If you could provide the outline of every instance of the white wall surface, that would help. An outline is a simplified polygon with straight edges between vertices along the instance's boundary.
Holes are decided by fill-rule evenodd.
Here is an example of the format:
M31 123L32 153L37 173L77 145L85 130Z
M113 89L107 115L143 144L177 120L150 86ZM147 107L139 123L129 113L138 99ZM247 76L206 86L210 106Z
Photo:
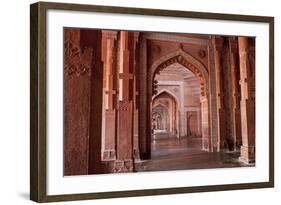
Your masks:
M29 196L29 4L36 1L17 0L1 1L0 12L0 31L0 96L0 168L0 204L24 205L34 203L28 200ZM279 1L275 0L175 0L171 1L163 0L105 0L101 1L97 0L79 0L73 1L59 0L63 2L93 4L134 7L197 11L210 12L231 13L253 15L264 15L275 16L275 106L275 145L276 149L275 154L276 158L275 162L276 166L276 184L275 188L217 192L145 197L130 198L110 199L92 201L64 202L58 204L90 204L103 205L114 204L133 205L147 204L152 202L156 204L201 204L205 203L218 205L223 204L231 205L238 204L280 204L281 188L280 174L281 172L281 150L278 146L281 142L279 137L281 133L280 118L280 103L281 98L279 89L281 85L280 74L280 55L281 17Z

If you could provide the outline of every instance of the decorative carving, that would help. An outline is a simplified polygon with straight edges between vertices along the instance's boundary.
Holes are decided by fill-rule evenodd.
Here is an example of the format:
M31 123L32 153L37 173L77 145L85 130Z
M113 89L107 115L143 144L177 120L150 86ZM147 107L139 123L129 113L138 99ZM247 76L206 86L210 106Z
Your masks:
M129 111L131 109L131 105L129 101L124 101L126 100L122 101L122 103L119 103L119 109L118 107L119 111Z
M200 82L201 91L201 95L204 96L206 95L206 90L204 81L204 77L203 76L198 68L188 61L184 59L184 57L180 55L177 55L173 57L159 65L155 72L154 73L153 79L154 79L156 74L160 74L158 73L163 70L167 67L175 63L178 63L182 65L187 68L197 76Z
M157 94L158 82L159 81L155 80L153 82L153 86L152 95L156 95Z
M173 90L176 94L179 90L178 88L174 88Z
M133 170L133 164L132 160L116 160L114 163L114 165L113 172L117 173L128 172L132 172Z
M91 48L86 47L82 50L79 45L76 45L75 43L68 39L66 39L64 43L64 49L65 47L64 54L64 73L67 75L72 75L74 74L78 76L86 75L90 75L91 73L91 66L93 51L93 49Z
M117 172L122 172L123 170L123 161L115 161L114 172L119 173Z
M204 58L206 57L206 51L205 51L201 49L200 51L199 49L198 56L203 59Z
M126 171L130 172L133 166L133 165L131 160L126 160L128 161L124 161L124 171Z
M103 153L103 160L114 160L115 158L115 150L105 150Z

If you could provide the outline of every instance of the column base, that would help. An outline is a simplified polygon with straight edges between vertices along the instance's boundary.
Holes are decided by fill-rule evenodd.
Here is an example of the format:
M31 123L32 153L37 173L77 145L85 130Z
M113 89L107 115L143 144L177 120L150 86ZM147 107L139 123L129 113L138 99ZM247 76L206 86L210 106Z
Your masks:
M134 160L140 160L140 155L139 150L134 148L133 152Z
M102 162L103 166L103 172L106 173L120 173L129 172L133 172L134 167L133 162L133 160L114 160L110 161L104 161Z
M240 154L239 161L240 161L247 164L251 164L255 163L255 146L241 146L240 150Z
M103 152L103 156L102 160L108 161L109 160L115 160L116 158L116 154L115 150L111 149L113 150L106 150Z
M210 148L210 143L209 139L205 137L206 138L202 138L202 150L210 152L212 151Z

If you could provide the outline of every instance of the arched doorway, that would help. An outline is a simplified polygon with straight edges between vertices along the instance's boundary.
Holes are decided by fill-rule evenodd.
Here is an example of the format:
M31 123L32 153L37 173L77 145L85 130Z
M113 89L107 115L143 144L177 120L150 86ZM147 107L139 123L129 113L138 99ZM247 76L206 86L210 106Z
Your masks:
M146 80L147 84L146 103L146 119L143 120L146 122L146 133L144 141L146 146L141 148L145 151L145 158L150 158L151 149L148 143L152 142L151 141L152 135L152 123L151 125L152 117L152 101L154 97L157 93L156 89L158 85L158 82L156 78L156 75L166 68L174 64L178 64L193 74L199 82L200 98L201 121L202 141L202 149L207 150L211 150L211 145L209 119L209 95L208 91L209 83L209 75L207 69L196 59L189 54L185 52L181 48L179 50L168 54L162 57L157 60L149 67ZM184 118L179 117L179 123L185 124L179 130L180 135L186 135L187 127L186 119L186 115L184 114Z
M169 124L168 120L169 118L168 112L166 107L159 105L155 107L154 106L152 113L152 122L153 134L160 133L165 133L169 132Z
M171 93L170 92L166 90L162 90L162 91L157 94L158 95L153 96L152 105L152 124L153 125L154 120L153 119L153 115L155 111L159 111L164 110L167 112L161 112L163 113L162 117L164 121L165 119L166 124L165 129L165 133L172 137L176 136L177 138L179 135L179 119L178 102L177 98ZM159 130L157 130L152 125L152 133L153 134L155 135L159 133Z

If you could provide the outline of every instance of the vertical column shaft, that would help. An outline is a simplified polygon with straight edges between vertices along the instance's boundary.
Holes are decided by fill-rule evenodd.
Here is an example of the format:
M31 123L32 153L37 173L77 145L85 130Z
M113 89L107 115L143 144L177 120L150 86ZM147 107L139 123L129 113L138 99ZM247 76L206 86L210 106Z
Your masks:
M224 139L225 141L224 122L224 115L223 96L222 77L222 56L223 38L221 37L214 37L213 39L214 53L215 58L214 59L216 74L216 90L217 106L217 110L218 130L218 142L217 149L219 152L222 146L223 148Z
M101 43L101 31L93 30L87 30L84 33L85 39L90 39L90 45L92 45L95 50L93 53L93 56L91 68L91 87L90 92L91 90L90 109L90 124L89 135L90 133L89 140L89 174L99 173L103 173L102 164L101 154L102 146L102 104L103 100L102 99L103 93L102 95L103 85L103 65L101 57L101 50L102 52Z
M134 61L134 57L133 32L121 31L120 34L120 40L119 73L119 91L118 114L118 125L117 148L117 160L115 164L115 171L120 172L127 172L133 171L133 116L133 79Z
M103 31L102 34L103 49L104 73L104 84L103 88L104 104L103 102L104 108L104 121L103 146L103 155L102 157L104 161L113 160L115 159L116 152L115 148L116 140L116 129L115 125L116 117L116 104L115 106L116 90L115 84L116 78L116 47L117 31Z
M240 149L242 139L241 138L241 118L240 103L240 99L239 78L239 63L238 46L238 42L236 38L230 36L229 40L230 58L231 78L232 88L231 92L232 100L232 122L233 120L232 132L233 136L234 150Z
M202 130L202 149L205 150L210 151L211 149L210 135L209 120L210 122L209 115L209 102L207 97L205 96L201 96L201 112Z
M133 109L134 113L133 122L134 127L133 130L133 138L134 136L133 145L133 154L134 160L138 160L140 159L139 152L139 108L139 32L134 32L134 40L133 44L134 46L133 50L135 55L134 56L134 67L133 74L134 72L133 91Z
M209 92L208 90L210 102L209 101L210 110L209 108L210 116L210 123L209 125L210 129L211 147L210 151L218 152L218 129L217 102L216 83L216 75L214 54L214 50L215 50L213 45L209 45L208 48L208 53L209 81L205 82L209 84ZM201 135L202 133L202 128L200 131ZM200 119L200 124L201 122L201 117Z
M148 110L147 112L148 106L148 100L147 87L148 83L147 60L147 40L142 36L140 36L140 59L139 80L139 106L140 104L139 111L139 144L140 158L142 159L146 159L150 158L150 140L147 135L148 129L147 125L149 120L148 121L149 116L147 116Z
M242 143L240 155L240 160L247 163L251 163L255 161L255 99L252 92L252 87L254 82L253 79L252 70L250 62L250 53L249 38L245 37L238 37L239 56L240 62L240 75L241 97L241 123L242 139Z

